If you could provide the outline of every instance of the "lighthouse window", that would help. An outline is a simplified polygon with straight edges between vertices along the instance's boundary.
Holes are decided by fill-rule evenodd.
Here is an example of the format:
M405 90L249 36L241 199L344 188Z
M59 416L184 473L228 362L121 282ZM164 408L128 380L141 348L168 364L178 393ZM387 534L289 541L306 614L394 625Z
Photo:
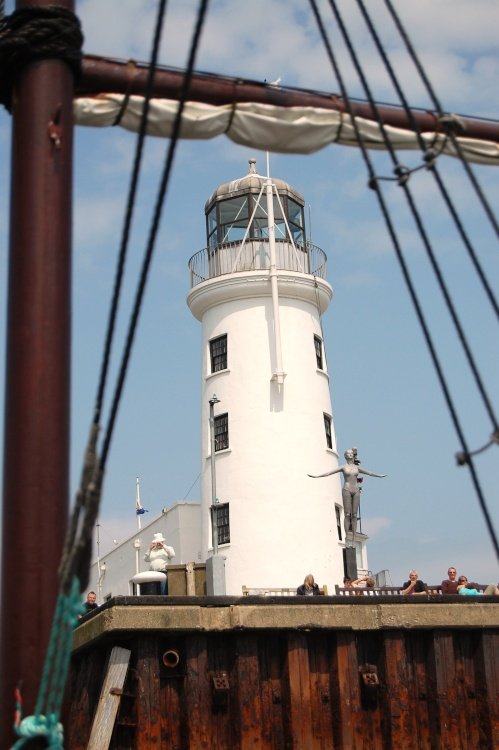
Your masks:
M207 223L208 245L211 248L216 247L217 243L217 223L216 206L214 206L207 216Z
M274 209L275 231L275 235L276 239L280 239L285 240L289 237L284 217L283 210L285 211L285 203L284 196L281 196L281 202L283 203L283 209L279 204L276 197L274 197ZM291 233L293 231L290 224Z
M304 245L304 233L303 210L301 206L290 198L287 198L287 213L290 230L295 244L300 245Z
M290 222L298 226L302 228L303 224L302 207L293 200L288 198L288 217Z
M330 450L333 447L332 442L332 434L331 423L332 421L330 416L324 414L324 423L326 439L327 446Z
M266 205L266 200L265 196L261 196L258 204L255 209L254 218L251 229L251 237L262 238L260 237L268 238L269 233L268 230L268 215ZM274 209L275 207L275 198L274 200Z
M220 451L229 448L228 419L228 415L227 413L219 415L214 418L215 451Z
M227 369L227 335L223 335L209 341L210 347L211 374L222 370Z
M219 219L221 231L221 243L241 240L244 236L248 223L248 211L247 196L242 196L224 201L219 204Z
M268 225L268 218L266 198L262 197L256 210L251 233L252 237L261 237L268 238L269 234ZM275 230L275 239L280 240L286 239L288 235L283 215L284 201L284 197L280 196L283 208L274 194L273 201L274 222Z
M216 519L218 539L218 544L230 543L230 532L229 509L229 503L224 503L216 505Z
M323 370L323 356L322 341L320 337L314 335L314 341L316 357L317 367L318 369Z
M342 536L341 515L341 510L339 506L335 504L335 509L337 528L338 539L341 541L342 540Z

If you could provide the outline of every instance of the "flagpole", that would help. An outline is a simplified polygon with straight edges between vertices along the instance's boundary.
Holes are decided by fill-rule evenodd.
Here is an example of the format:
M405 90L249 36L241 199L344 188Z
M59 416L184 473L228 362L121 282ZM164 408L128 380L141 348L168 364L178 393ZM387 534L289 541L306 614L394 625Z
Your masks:
M141 515L139 512L141 508L140 495L140 488L139 479L137 476L136 481L136 513L138 528L139 532L141 529Z

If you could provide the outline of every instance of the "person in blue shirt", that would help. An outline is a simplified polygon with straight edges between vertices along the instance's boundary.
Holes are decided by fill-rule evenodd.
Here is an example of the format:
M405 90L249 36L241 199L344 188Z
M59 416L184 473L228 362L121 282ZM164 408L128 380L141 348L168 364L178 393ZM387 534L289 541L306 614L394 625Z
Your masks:
M458 594L463 595L469 595L473 596L480 595L483 593L476 588L477 584L468 581L468 579L464 576L460 576L458 580Z

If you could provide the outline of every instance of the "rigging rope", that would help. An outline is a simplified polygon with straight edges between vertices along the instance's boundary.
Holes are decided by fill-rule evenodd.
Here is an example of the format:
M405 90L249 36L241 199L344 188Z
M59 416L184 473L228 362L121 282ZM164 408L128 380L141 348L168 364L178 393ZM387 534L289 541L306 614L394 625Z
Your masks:
M377 49L384 63L389 76L399 97L400 101L412 128L415 133L424 156L425 164L415 169L425 168L431 172L435 179L461 238L496 316L499 320L499 306L494 293L488 281L469 237L447 190L438 168L437 161L437 156L443 152L444 143L442 143L438 154L427 147L413 113L394 69L387 54L363 0L357 0L357 4L365 20Z
M181 126L182 114L186 103L195 62L197 51L206 14L209 0L200 0L195 28L191 42L189 57L174 124L173 130L157 195L156 204L139 281L136 292L135 301L130 321L117 382L112 403L111 410L101 452L101 468L104 470L111 441L127 370L149 271L155 246L156 239L175 154Z
M143 134L137 152L126 216L106 340L104 358L98 389L94 416L86 449L81 480L65 543L59 572L60 580L60 591L39 691L39 695L34 715L21 720L21 702L17 700L15 731L19 738L13 749L18 750L35 737L44 738L50 750L62 750L63 730L59 719L70 657L73 630L82 609L81 593L88 583L93 530L98 513L105 463L119 398L115 397L112 417L110 421L102 454L99 460L97 448L100 416L113 334L130 227L143 140ZM167 165L157 203L153 226L134 312L134 322L136 323L145 285L146 271L149 267L160 215L179 131L183 102L180 102L175 131L168 153ZM189 61L190 70L187 74L183 92L185 101L207 3L203 2L195 32ZM166 0L162 0L158 14L154 45L157 53ZM122 387L133 335L129 335L125 360L120 374ZM145 105L144 123L147 121L147 109Z
M385 4L406 46L408 52L426 88L429 95L433 102L435 110L440 113L440 120L451 140L455 149L460 158L465 170L490 221L497 234L499 234L499 226L494 214L476 177L473 171L465 158L456 134L456 122L445 121L446 116L422 65L402 24L390 0L385 0Z
M16 691L16 706L14 732L19 738L11 750L20 750L34 738L45 738L48 750L63 750L63 727L59 720L62 706L65 684L70 661L73 630L83 609L79 579L74 577L68 593L60 592L57 602L51 634L46 656L34 715L22 719L22 691L20 686Z
M60 570L61 585L66 591L74 575L78 576L83 590L88 583L92 545L92 536L99 509L105 467L99 457L97 444L100 428L100 420L114 333L128 245L131 224L142 155L149 101L157 60L166 4L166 0L161 0L158 9L153 40L147 91L138 138L126 210L105 340L104 350L91 427L85 454L83 470L74 508L68 529Z
M354 128L363 159L368 172L370 184L374 187L383 216L410 296L433 362L443 393L453 423L462 447L462 451L468 458L467 464L471 474L481 510L497 556L499 560L499 545L479 480L451 395L420 303L407 266L396 231L392 221L381 189L376 177L370 157L365 145L353 112L351 104L339 66L315 0L309 0L321 36L343 97Z
M150 102L153 91L155 74L157 67L162 29L166 4L166 0L161 0L159 5L150 59L144 102L136 146L134 161L130 182L120 247L116 271L112 299L110 308L102 362L94 414L94 424L98 424L100 420L108 372L121 291L131 228L146 133Z
M431 265L465 354L486 410L492 423L492 433L499 430L498 424L491 401L486 391L459 318L430 241L420 213L417 208L408 181L408 176L406 168L399 164L397 155L388 137L377 105L342 18L335 0L329 0L356 71L359 76L366 95L375 115L382 133L386 148L394 165L394 172L399 178L399 184L404 192Z

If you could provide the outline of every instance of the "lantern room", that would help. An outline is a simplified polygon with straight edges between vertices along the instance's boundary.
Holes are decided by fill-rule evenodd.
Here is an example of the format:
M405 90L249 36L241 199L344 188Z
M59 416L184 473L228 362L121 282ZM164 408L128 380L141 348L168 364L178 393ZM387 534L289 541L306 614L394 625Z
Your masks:
M249 175L222 185L212 194L205 207L208 248L213 249L220 245L247 240L268 238L268 215L265 197L266 178L256 173L256 160L251 158ZM287 241L291 238L296 245L301 246L305 245L304 201L302 196L282 180L273 179L275 190L273 196L273 204L275 235L276 241Z
M207 247L195 254L189 261L192 288L202 282L222 275L252 271L268 271L273 263L278 270L309 274L326 279L326 257L323 251L309 242L306 237L303 197L285 181L260 175L256 172L256 159L249 159L249 173L243 177L221 185L216 189L205 204Z

